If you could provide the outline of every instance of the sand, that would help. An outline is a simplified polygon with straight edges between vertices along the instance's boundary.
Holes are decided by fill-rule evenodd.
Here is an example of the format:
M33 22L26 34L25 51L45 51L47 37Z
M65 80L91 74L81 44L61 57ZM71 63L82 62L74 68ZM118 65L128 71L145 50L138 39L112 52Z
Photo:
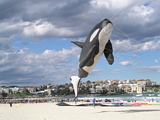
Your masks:
M13 104L13 108L9 107L9 104L0 104L0 120L160 120L160 106L151 106L131 107L104 107L96 106L95 108L92 106L57 106L56 103L34 103L32 104Z

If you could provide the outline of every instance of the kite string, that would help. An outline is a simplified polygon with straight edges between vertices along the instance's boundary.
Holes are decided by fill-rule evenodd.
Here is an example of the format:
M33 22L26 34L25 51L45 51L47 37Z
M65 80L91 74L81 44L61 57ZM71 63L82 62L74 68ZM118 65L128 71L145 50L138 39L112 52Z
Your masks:
M111 17L112 19L111 20L116 23L115 21L119 19L117 19L118 17L119 16L125 11L129 10L129 7L130 9L133 5L134 4L130 4L127 8L123 9L122 9L117 13ZM131 37L123 31L117 27L116 26L116 25L113 27L117 29L114 29L120 32L118 33L120 33L126 37L128 41ZM151 2L150 0L151 4L155 3L153 2L158 2L156 0Z
M120 16L122 13L130 8L131 8L132 4L127 7L128 8L122 9L117 13L111 17L113 22L117 23L116 22L116 20L119 20L117 19L119 15ZM122 35L127 38L128 41L130 38L130 36L123 31L118 27L117 27L115 23L114 27L116 31ZM120 36L119 34L118 36Z
M127 37L127 40L130 40L131 37L120 29L116 26L114 26L114 28L116 32L121 33L118 35L117 36L123 35L126 39Z

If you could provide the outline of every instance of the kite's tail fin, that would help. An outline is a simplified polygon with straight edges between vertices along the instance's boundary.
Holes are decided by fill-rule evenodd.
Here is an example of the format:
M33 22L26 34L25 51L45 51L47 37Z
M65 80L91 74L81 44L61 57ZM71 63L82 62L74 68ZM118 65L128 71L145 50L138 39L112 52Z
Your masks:
M75 99L78 95L78 86L81 78L77 76L71 76L71 78L70 79L73 86L74 91L75 95Z

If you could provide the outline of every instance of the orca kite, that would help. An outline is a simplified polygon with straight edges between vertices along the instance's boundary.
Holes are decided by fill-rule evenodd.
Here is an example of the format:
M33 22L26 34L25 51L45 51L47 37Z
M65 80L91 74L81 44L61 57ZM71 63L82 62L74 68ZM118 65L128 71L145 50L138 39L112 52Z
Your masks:
M73 85L74 92L75 94L75 98L77 98L78 92L78 86L81 79L87 77L89 73L90 74L97 63L100 57L104 54L109 64L112 65L114 61L113 51L112 46L110 39L110 38L112 31L112 23L110 20L106 19L104 19L93 28L87 38L85 42L71 42L82 48L79 61L79 72L78 76L71 76L70 80Z

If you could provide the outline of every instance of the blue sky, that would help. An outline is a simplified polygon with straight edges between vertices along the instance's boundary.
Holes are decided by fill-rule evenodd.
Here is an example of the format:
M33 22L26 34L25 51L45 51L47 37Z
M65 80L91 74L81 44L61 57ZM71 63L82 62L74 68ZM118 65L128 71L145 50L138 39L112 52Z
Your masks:
M71 75L77 75L78 67L78 60L81 49L72 44L70 41L85 41L86 38L91 29L100 21L105 18L110 19L113 23L113 32L111 38L112 45L113 45L115 61L113 65L109 65L103 56L98 63L96 67L90 75L83 80L104 80L108 79L117 80L140 79L150 79L160 84L160 37L159 33L160 29L160 17L159 11L160 3L152 0L141 0L137 1L133 0L74 0L67 1L63 0L60 1L56 0L52 1L48 0L29 0L25 1L17 0L0 0L0 28L1 26L0 35L0 85L16 85L49 84L47 83L57 84L70 83L69 79Z

